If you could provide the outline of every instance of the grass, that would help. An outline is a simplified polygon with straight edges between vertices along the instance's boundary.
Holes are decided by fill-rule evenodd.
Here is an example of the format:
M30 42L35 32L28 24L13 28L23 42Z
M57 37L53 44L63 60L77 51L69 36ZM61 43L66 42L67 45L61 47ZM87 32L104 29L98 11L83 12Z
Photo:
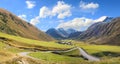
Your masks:
M1 52L0 53L0 57L4 59L4 60L12 56L11 53L13 54L21 52L25 52L29 50L23 49L19 49L19 47L23 47L32 49L33 47L33 49L46 50L62 50L71 48L75 46L76 47L80 47L86 50L89 54L94 55L101 57L103 59L99 62L90 62L85 60L81 57L70 57L73 56L77 56L79 55L79 51L77 49L72 51L66 52L62 52L60 53L61 55L56 54L52 53L38 52L30 53L29 55L36 58L44 60L44 61L49 63L50 64L54 63L63 64L97 64L95 63L102 64L112 64L116 63L118 64L120 63L119 59L120 61L120 48L119 46L103 45L96 45L88 44L83 42L77 41L73 41L72 39L72 42L73 46L60 44L53 42L55 41L49 42L35 40L24 38L18 36L14 36L2 33L0 33L0 37L2 37L8 40L4 40L4 41L0 39L0 51L3 51ZM14 46L8 46L7 43L12 45ZM109 57L109 54L113 54L111 55ZM10 54L8 53L9 51L10 53ZM2 54L7 54L5 55ZM0 60L2 60L1 58Z
M81 55L79 50L77 49L73 49L75 50L67 51L60 51L56 52L56 51L52 53L61 54L59 55L64 55L74 57L80 57Z
M47 50L56 50L54 49L58 50L62 50L67 49L72 47L74 46L64 45L53 42L48 42L35 40L24 38L18 36L14 36L3 33L0 33L0 37L2 37L12 40L12 42L8 42L11 44L15 46L20 46L18 47L22 46L30 48L30 47L33 48L38 48L42 50L46 49Z
M99 45L89 44L85 42L77 41L71 40L73 45L76 47L80 47L84 49L91 54L94 53L100 52L103 51L107 51L116 52L120 52L120 46L106 45Z
M89 61L85 60L80 57L72 57L60 55L55 54L51 53L39 52L35 52L33 53L28 54L33 57L38 59L45 60L47 62L49 63L47 64L55 64L53 63L58 64L120 64L120 60L119 62L120 58L120 57L106 58L98 62L93 61L95 62L91 61Z
M70 42L71 41L74 47L80 47L84 49L85 49L85 52L86 50L89 54L99 56L103 57L101 56L106 56L110 54L111 54L111 56L117 55L120 56L120 46L104 45L99 45L89 44L85 42L78 41L72 40L64 40ZM79 53L74 50L66 53L63 52L63 54L68 54L77 53L75 54Z
M13 59L15 55L10 52L4 50L0 50L0 63L11 59L12 57Z
M0 43L0 50L3 50L5 47L7 45L1 42Z
M4 43L0 42L0 51L4 51L3 50L7 52L17 53L20 52L27 52L28 50L21 49L7 45Z
M35 53L30 53L29 55L36 58L48 61L49 62L62 63L74 63L72 64L77 63L81 61L84 61L84 59L75 57L72 57L60 55L51 53L39 52L33 52Z
M88 52L88 54L94 55L100 57L107 57L110 58L107 56L113 57L120 56L120 46L104 45L100 45L88 44L84 42L76 41L74 41L72 40L73 45L77 47L80 47L84 49Z

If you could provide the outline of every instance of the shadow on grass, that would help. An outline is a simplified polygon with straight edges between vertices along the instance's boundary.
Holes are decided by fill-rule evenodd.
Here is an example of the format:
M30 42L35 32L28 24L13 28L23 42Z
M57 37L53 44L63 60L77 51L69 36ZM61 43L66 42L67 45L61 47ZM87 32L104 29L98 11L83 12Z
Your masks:
M102 52L100 52L92 54L93 56L98 57L106 57L104 56L113 57L120 57L120 51L119 53L117 52L104 51ZM81 55L67 55L68 56L73 57L77 57L78 58L79 57L85 59L83 60L88 60ZM59 53L59 52L51 52L55 54L64 55ZM66 55L65 55L65 56L66 56Z
M79 58L83 58L85 60L89 60L85 58L81 55L65 55L58 52L53 52L51 53L56 54L64 56L74 57Z
M105 51L101 52L92 54L92 55L99 57L109 56L112 57L116 57L120 56L120 51L119 53L115 52Z

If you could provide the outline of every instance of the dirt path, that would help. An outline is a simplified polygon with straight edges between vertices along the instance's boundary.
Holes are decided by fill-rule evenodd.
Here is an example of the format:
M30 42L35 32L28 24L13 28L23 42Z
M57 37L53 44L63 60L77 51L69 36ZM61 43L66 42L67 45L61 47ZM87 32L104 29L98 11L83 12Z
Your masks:
M86 51L79 47L76 47L69 50L65 51L54 51L57 52L67 52L77 49L81 52L78 53L82 55L82 56L90 61L100 61L100 59L87 53ZM28 57L36 60L40 60L39 59L32 57L27 54L31 53L33 52L20 52L22 53L18 53L18 55ZM47 52L42 52L45 53L49 53L53 51L45 51Z
M35 60L39 60L39 59L29 56L28 54L32 52L22 52L17 54L20 56L22 56L30 58ZM28 61L27 61L24 59L22 59L21 62L21 64L29 64Z
M67 52L77 49L80 51L81 52L79 52L82 56L90 61L100 61L100 59L87 53L86 51L79 47L75 47L77 48L73 48L67 51L64 52Z
M31 52L22 52L18 53L18 55L23 56L27 56L28 58L28 54Z
M85 51L81 48L77 48L80 50L80 54L85 58L91 61L100 61L100 59L94 56L90 55Z
M63 52L67 52L72 51L78 49L79 50L79 54L82 55L82 56L90 61L100 61L100 59L87 53L86 51L79 47L76 47L69 50L65 51L54 51L58 53Z

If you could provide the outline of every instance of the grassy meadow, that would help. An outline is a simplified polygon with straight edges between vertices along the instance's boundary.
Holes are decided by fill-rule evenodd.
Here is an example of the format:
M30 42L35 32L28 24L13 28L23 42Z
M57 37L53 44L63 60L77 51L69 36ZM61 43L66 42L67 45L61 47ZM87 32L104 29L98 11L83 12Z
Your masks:
M64 63L62 64L67 63L73 63L71 64L78 63L84 61L84 59L82 58L76 57L72 57L61 55L55 54L48 52L49 53L45 52L36 52L28 54L33 57L47 61L51 63L62 63L60 64Z
M58 64L119 64L120 63L119 59L120 61L120 57L115 57L107 59L109 58L105 58L104 60L98 61L89 61L85 60L81 57L73 57L62 55L55 54L51 53L39 52L33 52L35 53L30 53L29 55L35 58L40 59L47 61L47 64L55 64L53 63Z
M47 64L120 64L120 47L118 46L104 45L100 45L88 44L83 42L71 40L66 40L68 41L72 41L72 44L74 45L69 45L59 44L53 41L51 42L34 40L20 37L18 36L14 36L3 33L0 33L0 55L1 59L0 59L1 61L0 62L7 61L9 61L9 59L13 59L11 58L18 56L16 57L20 57L16 54L22 52L30 52L32 53L28 54L30 56L37 59L38 60L34 60L29 58L23 58L28 61L32 64L33 63L38 64L42 63ZM77 49L67 52L61 52L60 54L56 54L51 52L47 52L47 51L60 50L66 50L74 47L80 47L84 49L88 54L98 57L102 60L98 62L94 62L86 60L80 55L78 50ZM22 58L16 58L18 59L7 63L5 64L10 64L12 62L15 64L19 64L20 63L16 62ZM37 50L35 53L34 50Z
M102 55L104 56L108 55L110 56L114 55L112 56L116 55L120 56L120 46L104 45L100 45L88 44L83 42L73 41L73 45L79 47L83 48L84 49L90 54L94 55L99 56L101 57Z
M45 60L51 63L51 62L61 64L118 64L120 63L119 59L120 61L120 47L118 46L104 45L99 45L89 44L82 42L76 41L72 41L73 46L76 47L80 47L84 49L89 54L100 58L102 60L98 62L93 62L85 60L81 57L78 50L76 50L78 49L67 52L62 52L58 54L50 53L51 52L47 53L43 52L38 52L30 53L29 55L36 58L40 59Z
M30 49L28 48L32 49L45 50L62 50L71 48L73 46L63 45L53 42L40 41L36 40L35 40L24 38L18 36L14 36L2 33L0 33L0 37L8 39L7 43L11 45L17 47L26 48Z

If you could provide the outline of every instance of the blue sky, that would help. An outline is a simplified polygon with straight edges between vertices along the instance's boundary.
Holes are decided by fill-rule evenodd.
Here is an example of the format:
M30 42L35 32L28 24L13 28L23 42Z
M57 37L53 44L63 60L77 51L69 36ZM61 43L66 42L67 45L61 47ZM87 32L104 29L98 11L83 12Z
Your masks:
M107 16L113 17L117 17L120 16L120 4L120 0L88 0L0 0L0 8L3 8L11 12L26 21L29 22L34 25L41 30L45 31L50 28L62 28L67 29L72 28L81 31L87 29L87 27L96 22L100 22L100 20L102 20Z

